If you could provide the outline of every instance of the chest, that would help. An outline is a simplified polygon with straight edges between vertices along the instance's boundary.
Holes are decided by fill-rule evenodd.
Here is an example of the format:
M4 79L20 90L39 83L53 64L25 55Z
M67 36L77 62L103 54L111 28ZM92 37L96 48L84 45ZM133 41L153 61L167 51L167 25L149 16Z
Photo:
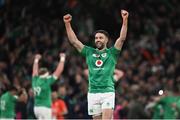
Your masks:
M113 58L110 53L109 51L102 52L98 52L94 51L95 52L91 52L88 56L87 59L87 63L88 63L93 66L100 67L106 65L104 66L108 65L112 65L114 62L113 63Z
M39 88L37 89L45 90L49 88L46 80L36 80L38 81L34 81L33 84L33 88L35 89Z

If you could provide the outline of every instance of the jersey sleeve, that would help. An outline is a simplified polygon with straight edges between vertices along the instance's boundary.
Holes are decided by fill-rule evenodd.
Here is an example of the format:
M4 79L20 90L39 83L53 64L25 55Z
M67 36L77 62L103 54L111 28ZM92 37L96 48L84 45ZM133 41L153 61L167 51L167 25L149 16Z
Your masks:
M115 61L117 61L118 57L118 55L119 55L121 50L116 49L114 46L110 48L111 53Z
M90 50L91 52L92 48L88 46L84 46L81 52L79 53L83 56L86 57L89 52Z
M50 76L48 76L47 78L47 82L50 86L51 85L57 80L57 77L52 75Z

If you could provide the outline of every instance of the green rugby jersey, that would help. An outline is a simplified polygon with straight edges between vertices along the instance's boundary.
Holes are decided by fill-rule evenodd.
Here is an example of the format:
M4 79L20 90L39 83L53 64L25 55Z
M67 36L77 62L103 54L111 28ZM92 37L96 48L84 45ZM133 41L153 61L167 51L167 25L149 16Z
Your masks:
M35 96L35 106L42 106L50 108L51 106L52 101L51 98L51 85L55 82L56 78L52 76L48 76L43 78L39 76L34 76L32 80L32 85Z
M8 92L4 93L0 98L0 118L6 118L11 119L9 118L13 119L15 116L15 104L17 100L17 97L16 97L12 95Z
M120 50L118 50L114 47L109 48L111 49L106 48L106 49L102 51L99 51L99 50L88 46L84 46L84 47L81 52L82 55L86 58L86 62L88 66L89 74L89 90L87 90L91 93L99 93L110 92L114 92L114 80L113 76L115 68L116 62L117 64L117 59L118 55L120 52Z
M177 104L178 117L177 119L180 119L180 96L177 97L176 106Z
M178 116L178 109L175 108L171 105L175 103L176 105L178 102L178 98L180 97L172 96L167 96L163 98L155 105L157 106L158 105L162 105L162 109L163 113L162 112L163 115L159 118L157 117L153 119L176 119Z

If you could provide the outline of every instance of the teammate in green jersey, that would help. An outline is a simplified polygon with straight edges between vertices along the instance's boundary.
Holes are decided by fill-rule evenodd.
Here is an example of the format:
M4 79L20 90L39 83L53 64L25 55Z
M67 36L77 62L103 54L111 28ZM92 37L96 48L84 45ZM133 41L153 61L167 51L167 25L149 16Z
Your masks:
M0 99L0 119L14 119L15 117L15 105L17 100L20 101L25 101L26 103L27 99L27 92L26 94L25 90L21 91L21 92L18 97L18 89L16 87L12 86L10 86L9 91L8 91L1 96Z
M40 70L38 65L40 58L41 60L41 55L39 54L35 55L35 57L33 66L33 70L32 77L33 75L32 81L32 85L35 96L35 105L34 110L35 114L38 119L51 119L51 87L50 87L59 77L62 73L64 68L65 56L65 54L64 53L60 53L60 60L57 67L55 71L51 76L46 68L41 68Z
M86 58L86 62L88 65L89 74L89 78L88 103L88 114L93 116L93 119L112 119L112 117L114 106L115 99L114 86L114 82L113 75L116 63L117 63L117 59L123 44L126 38L128 21L128 17L129 13L125 10L121 10L121 14L123 22L119 38L116 41L113 47L109 48L106 47L109 39L109 36L107 32L103 30L99 30L95 32L95 42L96 48L89 47L84 45L79 41L72 28L71 25L72 15L68 14L63 17L68 37L71 44Z

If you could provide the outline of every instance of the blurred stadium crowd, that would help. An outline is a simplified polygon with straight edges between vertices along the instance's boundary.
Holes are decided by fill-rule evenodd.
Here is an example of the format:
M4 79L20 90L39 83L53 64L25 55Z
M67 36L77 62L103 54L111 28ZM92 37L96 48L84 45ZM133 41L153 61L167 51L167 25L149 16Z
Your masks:
M52 71L54 70L58 60L58 55L61 50L67 54L67 59L64 72L59 81L52 86L52 90L58 92L59 98L66 102L68 112L64 118L91 118L87 113L87 94L88 82L83 70L87 68L85 61L73 47L69 43L66 36L64 24L62 18L64 14L69 13L73 15L73 26L78 37L84 44L94 46L93 31L99 29L107 30L111 36L112 40L108 42L111 47L118 36L121 25L120 9L126 9L130 12L127 40L124 45L117 64L116 68L123 70L125 74L116 84L116 105L114 117L122 119L131 118L180 118L180 72L180 22L180 0L148 0L144 1L134 0L125 0L121 1L107 0L36 0L32 2L31 0L0 0L0 96L8 90L8 85L12 84L19 88L25 88L28 93L28 102L17 103L16 108L17 118L34 118L33 109L33 95L31 85L32 64L35 53L39 53L43 55L42 61L40 61L41 65ZM164 92L163 96L158 95L158 91L162 89Z

